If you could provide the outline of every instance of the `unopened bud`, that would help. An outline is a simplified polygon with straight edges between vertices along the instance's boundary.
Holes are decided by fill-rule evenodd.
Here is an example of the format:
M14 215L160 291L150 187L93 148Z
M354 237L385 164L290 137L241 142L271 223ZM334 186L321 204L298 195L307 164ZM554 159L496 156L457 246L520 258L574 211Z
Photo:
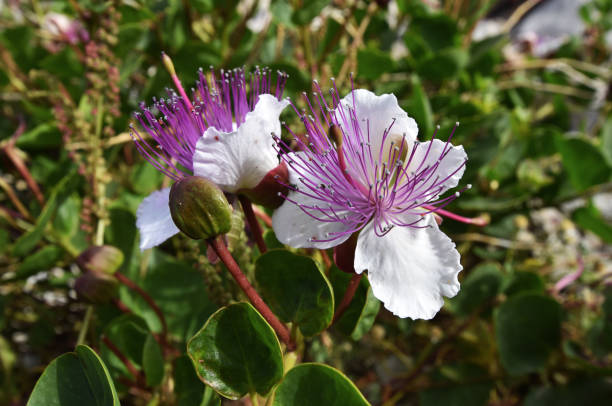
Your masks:
M114 276L105 273L92 271L85 271L80 277L76 279L74 287L80 299L93 304L103 304L108 302L117 295L118 286L118 282Z
M101 246L94 246L89 248L84 251L77 257L76 262L79 267L84 273L89 271L109 274L113 274L122 265L124 258L123 253L116 247L108 245Z
M231 226L231 208L222 191L213 183L201 177L189 176L176 181L170 190L169 205L172 218L177 227L188 236L194 239L209 239L228 232Z

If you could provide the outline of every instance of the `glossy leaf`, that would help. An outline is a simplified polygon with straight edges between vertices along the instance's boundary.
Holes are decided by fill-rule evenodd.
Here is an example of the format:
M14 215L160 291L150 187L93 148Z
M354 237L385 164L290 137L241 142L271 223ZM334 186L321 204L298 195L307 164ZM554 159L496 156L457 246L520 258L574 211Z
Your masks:
M74 406L90 405L103 406L119 406L119 400L108 371L99 356L90 348L83 345L78 345L75 352L63 354L49 364L39 379L28 401L27 406Z
M311 336L325 329L332 321L334 309L334 298L331 286L327 279L311 258L295 254L285 250L271 250L256 259L255 272L256 280L263 297L272 310L282 321L296 323L304 336Z
M275 392L273 406L359 406L370 405L351 381L339 371L327 365L315 363L305 363L292 368L285 376Z
M212 315L200 331L195 334L188 343L187 350L200 379L224 396L231 399L237 399L249 393L267 394L282 377L283 368L280 344L273 330L264 319L250 304L243 302L224 307Z

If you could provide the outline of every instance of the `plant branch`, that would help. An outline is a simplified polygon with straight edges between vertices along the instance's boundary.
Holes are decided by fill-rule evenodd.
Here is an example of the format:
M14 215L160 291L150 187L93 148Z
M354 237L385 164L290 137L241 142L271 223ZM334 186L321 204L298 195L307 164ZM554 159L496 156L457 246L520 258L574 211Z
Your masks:
M289 330L280 321L263 300L248 280L219 236L208 240L208 242L218 256L225 265L231 274L252 304L268 322L275 331L281 340L286 344L288 349L292 352L296 345L291 339Z
M363 276L363 273L359 274L354 273L350 280L341 302L338 306L334 315L332 323L336 322L343 314L349 306L353 298L361 280Z
M164 316L161 310L150 295L134 282L123 274L116 272L114 275L120 283L139 294L147 303L156 314L160 321L162 326L162 345L165 345L166 341L167 333L167 324Z
M109 349L116 356L117 356L126 367L130 373L135 379L138 385L142 383L142 376L140 373L132 363L108 337L102 336L102 341Z

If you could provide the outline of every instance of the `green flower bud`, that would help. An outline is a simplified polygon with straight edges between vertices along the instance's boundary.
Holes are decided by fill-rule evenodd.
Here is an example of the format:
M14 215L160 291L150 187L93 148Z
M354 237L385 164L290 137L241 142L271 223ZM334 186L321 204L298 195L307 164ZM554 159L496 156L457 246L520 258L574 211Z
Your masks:
M113 274L122 265L124 258L123 253L116 247L108 245L101 246L94 246L89 248L84 251L77 257L76 262L80 269L84 272L90 271L109 274Z
M171 189L169 199L170 212L175 225L188 236L194 239L209 239L228 232L231 227L231 208L222 191L213 183L201 177L191 176L176 181Z
M115 277L106 273L91 271L87 271L78 278L76 279L74 287L79 298L84 301L95 304L103 304L108 302L117 295L118 286L118 282Z

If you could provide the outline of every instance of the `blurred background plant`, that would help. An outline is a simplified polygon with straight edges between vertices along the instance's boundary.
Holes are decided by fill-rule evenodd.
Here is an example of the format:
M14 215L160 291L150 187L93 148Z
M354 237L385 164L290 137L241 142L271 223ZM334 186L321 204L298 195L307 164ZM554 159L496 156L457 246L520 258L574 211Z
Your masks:
M446 135L457 120L461 123L453 142L464 145L470 159L462 182L474 185L452 207L467 216L488 215L491 223L483 228L446 221L442 226L462 252L461 292L431 321L399 320L372 303L366 288L357 292L354 317L303 343L304 361L324 362L345 372L373 405L506 405L607 404L612 397L612 144L611 91L612 1L606 0L468 0L320 1L291 0L19 1L3 0L0 9L0 263L0 404L24 405L42 371L54 358L85 342L98 352L108 367L123 404L208 405L219 401L197 378L185 354L185 343L218 307L242 298L232 282L203 245L179 236L152 250L140 252L134 214L141 199L168 181L141 158L126 132L140 101L164 96L170 81L159 56L162 50L169 54L186 88L195 81L198 68L265 65L289 73L285 94L297 101L316 78L324 89L334 76L342 94L350 90L349 73L354 72L356 86L395 94L405 110L419 122L421 140L429 138L437 124ZM243 229L244 219L235 211L235 225L227 238L230 250L249 275L258 252ZM284 112L289 127L300 128L296 115ZM266 231L268 245L275 245L273 233ZM117 246L92 252L89 246Z

